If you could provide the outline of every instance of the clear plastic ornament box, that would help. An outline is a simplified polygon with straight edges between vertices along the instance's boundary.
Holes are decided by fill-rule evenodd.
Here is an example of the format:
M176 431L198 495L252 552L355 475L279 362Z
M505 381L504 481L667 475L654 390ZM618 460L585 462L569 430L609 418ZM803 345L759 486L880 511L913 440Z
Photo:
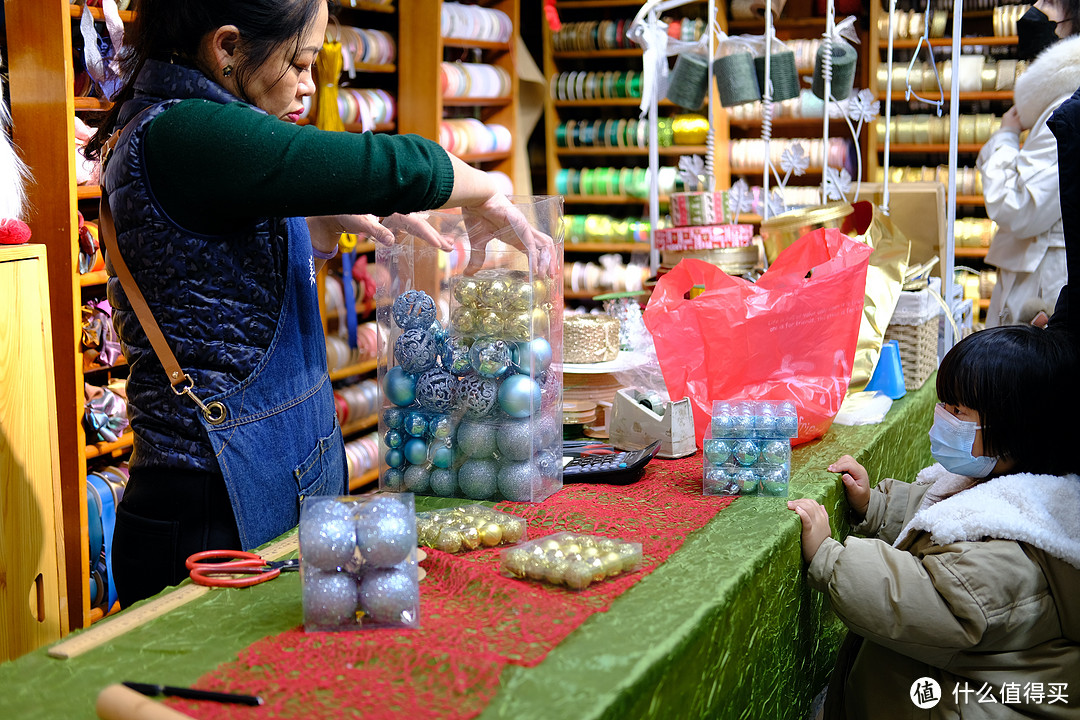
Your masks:
M703 442L703 495L787 497L790 477L791 438L798 435L798 417L795 405L787 401L716 401L713 406L709 436Z
M510 226L488 232L466 228L471 219L455 213L428 213L428 222L445 236L455 239L455 249L447 254L411 235L400 235L395 245L377 247L376 317L381 338L378 371L380 390L380 489L477 500L541 501L562 487L562 197L531 197L511 199L533 228L553 239L546 258L550 270L542 272L538 254L526 252Z
M356 496L310 496L303 502L298 529L304 626L306 631L335 631L393 627L420 627L420 603L416 523L414 497L409 493L370 493Z

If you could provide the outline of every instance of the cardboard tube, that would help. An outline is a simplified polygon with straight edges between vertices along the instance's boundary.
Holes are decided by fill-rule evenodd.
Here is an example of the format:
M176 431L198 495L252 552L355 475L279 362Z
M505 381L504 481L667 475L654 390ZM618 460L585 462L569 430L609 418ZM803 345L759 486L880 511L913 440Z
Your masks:
M144 695L121 684L114 684L106 687L99 693L95 707L97 715L102 720L192 720L190 716L163 705Z

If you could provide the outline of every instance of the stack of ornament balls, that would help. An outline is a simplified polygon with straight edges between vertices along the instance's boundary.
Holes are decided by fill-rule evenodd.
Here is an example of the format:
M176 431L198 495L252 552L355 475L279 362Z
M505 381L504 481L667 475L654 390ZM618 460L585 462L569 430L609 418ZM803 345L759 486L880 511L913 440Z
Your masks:
M640 568L643 557L641 544L601 536L560 532L504 550L501 555L502 571L514 577L535 580L568 587L573 590L583 590L591 584Z
M401 331L392 345L395 364L383 376L384 397L392 404L381 412L386 467L381 477L383 489L485 500L539 501L561 487L561 420L557 418L562 378L552 371L553 347L539 331L549 328L546 281L531 281L527 273L502 270L483 270L473 276L457 278L452 287L454 302L449 330L436 321L436 302L423 291L410 290L397 297L392 308L393 320Z
M308 630L355 629L361 626L417 626L419 619L419 585L415 551L417 543L413 496L408 494L336 497L310 496L304 501L299 527L304 625Z
M418 542L422 545L451 553L463 552L483 547L487 548L518 543L527 536L527 523L523 518L479 505L466 505L452 508L436 510L417 514L417 530Z

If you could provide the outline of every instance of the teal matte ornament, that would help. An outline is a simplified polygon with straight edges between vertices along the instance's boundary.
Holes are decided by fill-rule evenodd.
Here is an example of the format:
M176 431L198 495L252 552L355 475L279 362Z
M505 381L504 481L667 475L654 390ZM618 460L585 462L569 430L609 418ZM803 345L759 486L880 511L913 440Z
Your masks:
M436 467L431 473L429 482L431 491L439 496L446 497L450 497L457 494L457 487L456 474L453 470Z
M451 447L445 444L439 445L432 443L428 451L428 459L431 465L436 467L445 469L451 467L454 455Z
M495 495L497 488L498 465L494 460L472 459L462 464L458 471L457 480L460 491L467 497L477 500L486 500Z
M386 396L391 402L400 407L411 405L415 400L415 389L416 379L399 366L395 366L387 371L384 377L384 391Z
M515 374L504 379L498 391L498 402L503 411L508 415L515 418L522 418L529 417L533 411L539 409L541 404L541 390L539 384L527 375Z
M421 465L425 463L427 459L428 448L427 444L423 439L417 438L412 438L405 443L403 450L404 457L411 465Z
M538 337L526 342L515 343L512 349L512 359L515 369L520 373L535 377L547 371L551 364L553 355L550 343L544 337Z
M507 464L500 467L497 479L498 490L508 501L527 502L532 500L535 494L535 489L539 487L541 482L541 475L537 467L530 462L526 461Z
M389 449L385 456L386 464L392 468L400 468L405 463L405 457L402 451L398 449Z

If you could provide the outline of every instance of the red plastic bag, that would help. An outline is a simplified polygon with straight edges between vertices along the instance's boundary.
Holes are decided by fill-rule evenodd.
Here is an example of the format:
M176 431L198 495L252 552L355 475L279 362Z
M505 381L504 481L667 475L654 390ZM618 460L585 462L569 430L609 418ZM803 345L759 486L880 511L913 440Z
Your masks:
M714 400L791 400L799 412L799 434L793 445L813 439L826 433L844 398L852 371L862 312L868 261L873 249L833 229L821 229L805 235L783 251L756 284L731 275L704 261L685 259L658 280L643 317L651 334L669 394L673 399L688 396L692 402L698 446L708 434ZM691 300L686 295L696 285L705 291Z

